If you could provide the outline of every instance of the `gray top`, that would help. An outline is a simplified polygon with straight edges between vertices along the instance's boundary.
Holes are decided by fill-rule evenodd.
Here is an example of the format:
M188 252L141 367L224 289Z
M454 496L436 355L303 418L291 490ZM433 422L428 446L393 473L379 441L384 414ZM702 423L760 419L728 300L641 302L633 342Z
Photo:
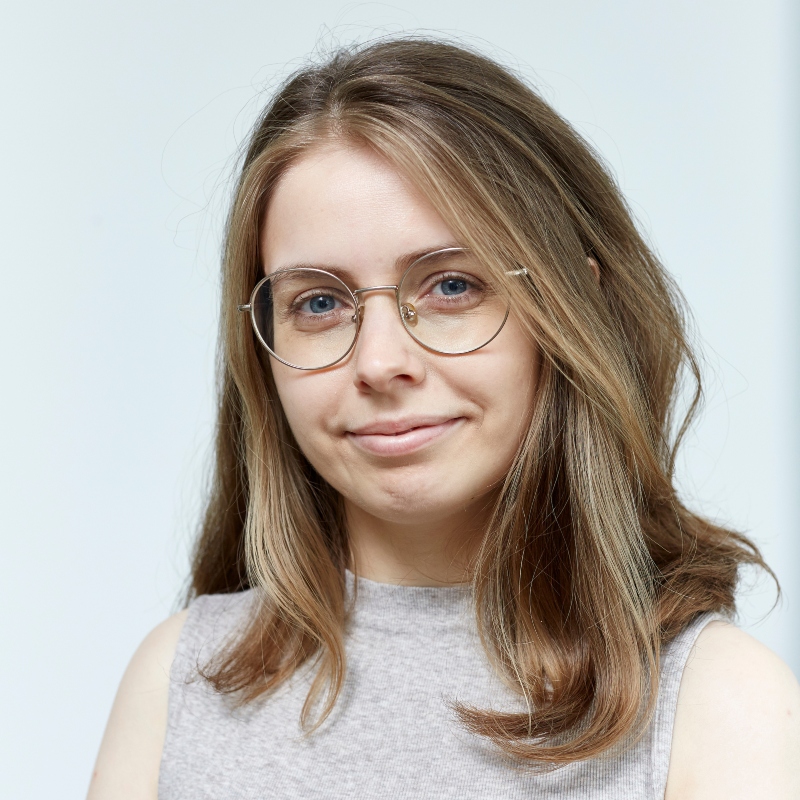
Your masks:
M454 798L558 798L562 800L629 800L664 798L676 701L684 665L697 635L716 615L701 616L664 649L656 714L643 739L622 754L579 762L546 774L535 774L504 756L490 742L465 731L449 705L456 699L481 708L524 709L521 698L505 687L493 672L479 643L468 587L425 588L395 586L359 579L356 605L346 632L347 673L344 688L330 717L315 733L305 737L298 723L309 685L312 667L305 666L273 694L239 709L196 676L197 663L203 664L246 617L254 593L202 596L192 603L177 648L171 675L168 722L159 778L160 800L226 800L230 798L272 798L284 800L393 798ZM348 573L348 591L352 592L353 578Z

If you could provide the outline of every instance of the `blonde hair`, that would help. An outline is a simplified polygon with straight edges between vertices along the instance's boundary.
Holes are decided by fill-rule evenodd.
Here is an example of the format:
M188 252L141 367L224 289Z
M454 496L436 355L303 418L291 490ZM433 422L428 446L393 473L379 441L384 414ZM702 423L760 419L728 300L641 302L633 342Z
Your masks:
M638 232L617 187L585 141L525 83L482 55L449 43L405 37L339 51L324 63L299 71L280 89L255 127L243 163L227 227L223 272L220 399L214 484L193 564L193 595L256 588L259 601L248 628L205 671L219 691L236 692L243 703L275 688L308 659L317 659L317 674L303 711L303 722L313 729L332 709L344 679L345 570L350 560L340 498L309 464L295 443L273 385L270 362L236 305L245 301L262 273L258 241L271 191L289 164L319 143L336 138L373 148L416 184L459 238L499 276L523 264L531 280L506 287L517 319L537 341L542 363L532 421L502 487L474 567L474 595L478 626L487 652L509 684L528 700L529 714L457 706L463 724L511 754L539 764L556 765L597 755L641 732L653 707L661 646L702 611L733 611L738 566L745 563L766 567L753 543L690 512L678 498L673 481L676 449L700 399L698 364L688 344L682 296ZM686 419L672 419L682 374L698 382ZM586 264L589 257L599 266L599 282Z

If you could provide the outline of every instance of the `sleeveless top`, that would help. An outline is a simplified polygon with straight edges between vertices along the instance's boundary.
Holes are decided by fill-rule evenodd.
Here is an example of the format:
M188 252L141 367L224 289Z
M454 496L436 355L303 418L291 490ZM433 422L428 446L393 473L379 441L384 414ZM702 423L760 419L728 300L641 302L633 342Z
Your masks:
M406 799L549 798L563 800L660 800L664 797L678 689L686 660L701 629L719 615L704 614L664 647L656 712L643 737L625 751L538 773L500 752L490 740L468 733L452 711L452 701L495 710L524 710L523 700L502 683L488 662L479 641L469 587L412 587L383 584L358 578L355 602L345 630L346 679L331 716L308 736L300 727L300 714L313 674L313 665L305 665L273 693L238 708L232 697L217 693L196 673L245 621L254 599L253 591L198 597L190 606L171 670L168 721L159 777L159 800L283 800ZM348 572L348 593L352 598L354 579Z

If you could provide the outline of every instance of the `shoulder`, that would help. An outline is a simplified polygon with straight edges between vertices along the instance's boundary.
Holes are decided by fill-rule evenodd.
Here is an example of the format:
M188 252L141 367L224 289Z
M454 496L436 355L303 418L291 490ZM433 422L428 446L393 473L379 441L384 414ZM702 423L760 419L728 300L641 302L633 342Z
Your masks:
M172 670L173 679L181 681L192 681L196 675L198 665L207 663L219 652L235 641L241 633L245 631L258 609L255 590L248 590L234 593L205 595L197 597L188 608L188 615L179 639Z
M666 795L666 800L759 798L780 800L800 797L800 686L789 668L771 650L728 622L712 621L701 631L690 653L682 676L678 698Z
M171 679L185 677L204 652L210 653L225 642L250 619L255 600L253 590L233 594L205 595L196 598L189 607L165 620L147 635L135 652L123 676L111 711L98 756L87 800L156 800L158 789L158 775L167 727Z
M89 800L123 798L156 798L160 755L166 728L170 669L181 633L189 613L188 609L172 616L160 624L147 635L135 652L122 678L104 734L88 794Z

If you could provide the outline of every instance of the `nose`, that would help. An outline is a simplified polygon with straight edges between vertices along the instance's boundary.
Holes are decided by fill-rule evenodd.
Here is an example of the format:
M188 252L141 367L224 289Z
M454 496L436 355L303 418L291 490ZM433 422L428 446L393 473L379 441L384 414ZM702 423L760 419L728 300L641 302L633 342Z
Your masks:
M359 390L367 392L388 393L404 386L414 386L425 378L425 366L421 357L420 346L409 336L400 319L394 294L391 290L380 290L360 298L362 318L359 334L354 353L354 383Z

